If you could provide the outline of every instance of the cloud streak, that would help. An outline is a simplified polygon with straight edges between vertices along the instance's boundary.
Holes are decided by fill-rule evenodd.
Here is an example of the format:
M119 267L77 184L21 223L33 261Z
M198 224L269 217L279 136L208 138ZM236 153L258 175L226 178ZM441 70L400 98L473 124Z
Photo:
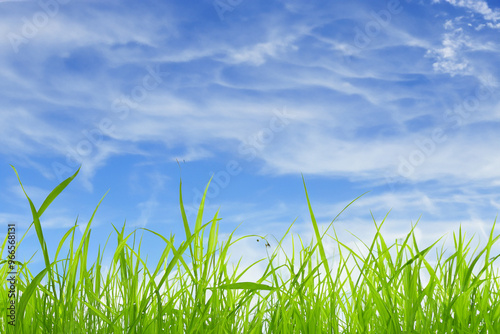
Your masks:
M370 222L369 209L379 217L394 207L394 223L390 224L394 236L422 213L427 219L421 232L422 240L428 240L427 227L434 225L447 232L455 218L477 231L499 210L500 160L499 156L500 88L500 44L498 40L498 10L483 1L447 0L424 4L404 0L391 12L388 4L363 1L325 3L293 1L279 2L242 2L221 20L210 1L191 5L169 2L67 2L51 16L38 4L2 4L0 15L0 109L0 160L25 170L35 169L37 174L26 173L37 197L50 185L35 182L40 175L52 184L69 176L82 164L73 200L90 193L101 194L113 187L109 202L117 210L95 225L103 229L127 216L134 226L162 226L165 215L178 211L177 162L181 160L186 207L197 203L210 174L215 174L207 211L214 211L221 202L228 206L228 228L242 221L256 222L247 229L280 229L292 217L301 216L298 228L306 233L307 212L291 194L302 186L297 178L302 172L308 182L326 184L339 195L328 200L320 197L315 205L323 224L335 216L352 196L373 188L371 195L360 200L351 215L353 228L363 231ZM8 36L12 33L23 37L23 30L38 12L49 16L47 23L15 48ZM58 210L46 225L55 228L73 224ZM0 221L25 220L13 209L0 215ZM284 126L277 131L276 112L281 113ZM165 225L175 231L177 224L173 218ZM229 174L227 165L236 162L235 173ZM231 176L229 182L222 182L224 172ZM270 205L259 210L257 205Z

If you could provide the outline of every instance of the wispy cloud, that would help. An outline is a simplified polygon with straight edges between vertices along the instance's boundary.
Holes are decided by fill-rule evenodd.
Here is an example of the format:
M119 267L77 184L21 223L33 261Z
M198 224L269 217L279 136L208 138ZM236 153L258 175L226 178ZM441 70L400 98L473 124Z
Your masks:
M482 0L444 0L454 6L466 8L476 13L483 15L484 19L496 23L500 20L500 10L497 8L491 9L486 1ZM495 25L490 25L490 27L500 28L497 23L496 27Z
M210 173L225 172L229 162L236 161L241 170L226 186L220 181L206 210L216 211L221 202L235 209L227 209L226 221L237 222L248 220L261 225L256 230L287 225L289 217L307 217L307 211L287 202L289 177L303 173L308 178L341 184L338 188L374 189L373 195L357 202L360 213L352 214L354 228L361 230L370 222L369 209L379 217L394 207L393 232L422 213L429 216L428 224L444 224L439 231L448 230L454 218L461 218L474 229L498 211L500 201L496 193L500 180L498 151L500 111L499 91L500 45L498 39L499 11L484 1L447 0L425 5L406 0L388 17L388 4L364 1L321 3L293 1L266 3L244 2L220 20L210 1L193 6L180 3L74 2L62 6L30 39L23 35L24 16L29 20L45 10L38 4L3 4L0 13L0 76L0 135L2 160L18 166L36 169L53 183L71 175L82 164L77 191L103 193L109 187L120 187L111 203L120 214L106 216L116 220L126 216L135 227L159 223L171 197L178 190L167 181L171 173L178 173L177 159L189 166L181 169L198 183L186 189L186 206L195 202ZM345 200L316 203L322 224L335 217ZM47 226L71 226L63 211L56 211ZM277 110L285 115L286 125L279 131L272 131ZM242 192L249 193L261 182L271 190L242 199ZM15 34L26 39L14 48L7 34ZM47 184L30 189L38 200ZM22 218L7 212L2 221ZM259 211L258 199L270 205ZM109 225L109 220L102 220L100 227ZM364 36L364 45L355 42ZM19 190L10 195L19 199ZM189 205L190 215L197 212ZM232 187L242 187L237 194Z

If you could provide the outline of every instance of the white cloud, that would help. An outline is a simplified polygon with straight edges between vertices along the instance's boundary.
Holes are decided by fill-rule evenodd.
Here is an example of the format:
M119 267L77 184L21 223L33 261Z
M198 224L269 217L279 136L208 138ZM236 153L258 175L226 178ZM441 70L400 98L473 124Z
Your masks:
M482 30L487 26L493 29L500 27L500 10L496 9L492 10L485 1L479 0L444 0L454 6L465 8L475 13L482 15L484 19L479 23L474 16L460 16L446 20L443 26L446 31L443 35L441 47L430 47L426 55L435 58L433 67L436 72L443 73L448 73L452 76L459 75L475 75L476 77L487 74L489 70L480 70L481 64L473 55L477 51L486 51L498 53L499 48L497 43L479 38L471 32L469 28L473 27L476 32Z
M243 49L230 50L225 60L226 61L231 64L249 63L253 65L261 65L265 62L267 58L272 58L276 57L279 52L288 48L296 49L296 47L290 45L290 41L284 40L272 41L274 42L259 43L253 46L243 48Z
M324 22L297 23L290 26L286 20L275 20L276 25L258 29L258 34L241 36L236 32L217 30L216 39L207 32L195 43L180 43L179 27L172 14L162 22L138 18L132 13L113 13L113 21L107 18L111 13L88 9L85 23L60 12L26 48L26 55L34 60L24 66L34 78L8 66L11 58L4 56L1 71L10 83L4 85L18 100L30 97L33 105L14 108L5 107L0 114L1 152L18 157L51 154L55 162L65 163L66 155L74 152L85 138L81 131L95 129L97 123L105 117L111 118L116 130L87 156L79 156L84 163L80 178L90 190L92 175L112 157L123 154L153 155L140 147L143 143L160 142L169 148L181 146L183 151L165 156L166 160L183 159L189 161L214 156L218 150L237 154L237 146L270 124L271 110L286 104L294 117L289 130L275 134L273 141L257 154L266 163L262 171L279 174L300 172L332 176L340 175L367 180L382 179L385 170L397 171L399 155L407 156L416 148L404 126L405 122L418 116L435 115L451 89L431 82L423 88L407 88L405 76L413 75L432 81L432 75L420 53L428 47L436 72L453 74L475 74L477 63L466 54L471 51L498 52L498 45L475 40L453 20L444 21L446 31L440 44L432 49L432 38L423 35L416 36L404 29L388 29L379 42L355 54L357 63L351 67L339 62L338 53L355 51L349 42L315 29ZM410 180L419 181L438 178L443 174L458 178L487 180L499 176L493 167L493 150L481 147L481 140L469 141L460 136L439 147L439 151L418 168ZM123 120L110 112L114 98L130 93L130 88L123 88L131 78L125 72L161 60L173 73ZM97 71L95 78L76 75L54 65L68 59L82 47L91 47L102 57L105 70ZM368 125L382 125L382 122L400 132L395 136L356 140L354 135ZM210 61L210 69L202 73L175 73L176 67L192 61L194 66L205 60ZM77 106L78 110L57 126L49 120L63 111L46 111L54 108L69 110ZM489 17L493 11L469 1L450 1L454 5L470 8ZM425 103L404 113L394 103L404 99ZM299 92L323 90L333 98L299 96ZM471 162L459 145L482 154ZM319 55L312 57L304 53L312 45ZM413 47L399 56L392 56L394 50ZM260 65L235 73L230 71L247 65ZM159 52L163 45L169 45L168 52ZM236 44L231 41L233 36L240 36ZM249 97L243 93L251 91L254 95ZM163 35L157 32L162 29L168 32ZM273 62L280 62L283 66L274 66Z
M429 50L427 54L428 56L436 58L436 62L433 63L433 67L436 72L447 73L451 74L453 76L458 74L463 75L471 73L468 60L463 55L464 50L468 45L466 36L464 36L463 28L454 29L453 24L448 20L445 25L445 29L453 31L443 34L442 47Z
M454 6L460 7L467 8L477 13L482 15L487 20L496 22L496 21L500 20L500 11L497 9L493 10L489 7L487 2L483 0L444 0Z

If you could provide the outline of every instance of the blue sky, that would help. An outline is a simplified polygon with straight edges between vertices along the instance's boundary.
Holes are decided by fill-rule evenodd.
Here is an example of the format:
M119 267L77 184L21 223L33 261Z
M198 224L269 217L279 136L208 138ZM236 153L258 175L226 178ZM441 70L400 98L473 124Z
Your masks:
M294 232L310 239L311 227L302 181L303 173L317 220L326 226L346 204L366 191L370 191L343 213L335 225L340 237L351 238L349 230L362 239L371 239L374 229L370 211L378 222L392 209L383 230L389 239L401 238L421 216L416 235L424 246L461 226L484 241L500 209L500 2L479 0L383 1L140 1L0 1L0 103L0 225L16 222L20 237L31 221L29 207L10 165L16 166L27 191L38 207L51 189L82 165L80 174L43 216L42 225L50 249L54 251L60 238L77 220L82 230L102 195L110 189L93 223L92 237L95 244L104 244L113 227L126 223L128 232L141 226L182 239L183 231L179 207L179 181L182 176L184 201L192 224L201 195L210 177L214 175L206 203L205 222L220 209L221 231L228 234L240 225L236 235L271 234L279 239L295 219ZM235 256L246 254L250 259L265 256L265 248L248 239L235 249ZM19 255L27 259L40 248L34 231L30 230ZM145 247L153 256L162 243L147 235ZM32 259L35 266L43 261L39 253Z

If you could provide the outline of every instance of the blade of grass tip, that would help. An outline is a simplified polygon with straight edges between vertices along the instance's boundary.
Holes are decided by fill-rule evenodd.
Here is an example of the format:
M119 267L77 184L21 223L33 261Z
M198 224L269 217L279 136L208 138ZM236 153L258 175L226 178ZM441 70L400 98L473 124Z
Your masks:
M195 255L193 263L193 268L196 277L197 272L197 268L200 264L201 259L203 250L203 241L201 237L197 234L194 241L194 255ZM213 174L206 186L203 196L201 200L196 219L195 226L195 231L201 231L202 219L203 217L204 205L209 186L213 176Z
M398 269L395 272L390 279L389 278L388 284L392 283L392 282L404 268L410 265L416 260L420 258L425 258L425 257L428 253L442 238L442 237L435 242L431 245L424 249L425 250L420 251Z
M33 223L35 227L38 239L41 246L45 264L49 274L49 278L52 279L52 274L50 266L50 261L47 246L44 238L40 220L36 209L32 201L26 192L18 174L14 167L12 166L17 176L22 189L25 195L29 202L33 218ZM55 295L55 285L53 285L54 293Z
M182 178L180 181L179 194L180 208L184 227L186 236L186 240L191 240L191 233L188 222L183 203L182 194ZM198 249L197 244L196 237L194 244L194 250L191 241L189 244L189 249L192 261L193 261L193 268L194 274L196 278L196 282L198 280L197 275L197 264L195 260L196 256L195 255L196 250ZM210 183L213 177L212 175L207 185L203 196L201 201L197 218L195 223L198 223L198 219L200 216L200 210L202 215L203 211L204 203L207 191ZM198 225L195 225L195 230L197 230Z
M169 244L173 244L174 240L172 236L171 238L164 249L159 259L156 267L154 273L153 271L152 277L156 277L165 263L168 258L169 254L171 250L171 245ZM139 228L144 230L149 232L148 230L144 228ZM166 237L165 240L167 240ZM155 281L151 282L154 283L154 282Z
M217 217L220 209L220 207L215 214L212 223L209 235L207 250L207 254L211 255L215 252L217 243L218 229L218 221L222 219Z
M305 181L303 175L302 176L303 182L305 190L306 197L310 214L316 238L317 238L317 243L322 261L325 267L327 278L328 276L331 281L330 271L326 256L322 242L322 240L317 223L315 219L308 195L306 186Z
M77 226L75 222L75 225L67 231L60 241L55 254L54 261L57 261L59 254L64 243L69 236L70 235L74 236L74 232ZM59 290L62 291L62 287L64 287L64 283L60 282L58 283L59 287ZM58 275L57 268L56 269L56 275Z
M486 252L485 257L485 263L483 267L474 278L470 284L475 285L477 281L479 281L481 276L483 272L487 271L492 262L500 255L488 261L491 248L491 246L500 238L500 234L494 238L493 237L494 228L495 224L494 223L491 233L489 237L488 243L484 249L479 253L475 259L471 264L466 277L467 278L466 283L472 274L472 270L475 265L475 264L479 259L482 254ZM487 276L489 276L488 274L487 272Z
M184 207L182 197L182 179L180 182L179 192L180 204L180 208L182 216L184 228L185 229L186 239L189 239L191 236L191 234Z
M314 254L314 250L318 247L318 243L313 247L311 247L311 250L305 255L300 267L299 268L292 281L290 285L290 286L294 286L298 281L304 273L308 266L310 262L310 260L313 256Z
M58 247L56 251L54 260L57 260L58 256L59 253L65 241L69 236L75 229L78 226L76 225L75 225L69 229L64 235L61 239L59 243Z
M75 229L72 230L71 237L69 243L69 247L67 255L68 262L67 267L65 270L67 269L63 283L61 286L60 291L64 291L64 286L72 287L73 286L76 279L76 272L72 272L71 269L73 261L78 261L78 257L74 257L74 242L76 226L78 226L78 216L77 218L74 225ZM70 290L66 290L66 295L70 295L71 294ZM56 251L56 260L57 258L58 253Z
M81 168L81 165L76 172L70 177L66 179L53 189L51 192L46 198L40 207L38 211L38 215L41 216L47 208L60 193L67 187L78 174ZM13 169L19 180L20 181L18 173L14 166L10 165Z
M354 199L343 208L334 218L330 223L327 228L323 234L323 236L324 236L332 225L343 212L351 205L360 198L370 192L371 191L368 191L360 195Z
M33 209L36 213L37 219L34 217L34 221L31 223L36 225L35 226L39 240L44 251L44 257L46 264L46 266L49 261L48 256L46 253L46 245L44 249L43 243L45 244L39 218L44 212L47 208L54 200L71 182L78 174L80 170L81 166L78 169L73 175L62 182L52 190L50 194L46 198L38 210L35 209L33 204L31 200L28 196L23 186L18 173L16 169L13 165L10 165L14 171L22 188L24 193L28 199L33 213ZM35 223L35 219L39 222ZM49 272L50 274L50 267Z
M218 216L219 211L218 209L212 221L208 241L207 251L203 265L203 269L201 279L202 277L202 281L207 282L210 262L215 256L216 247L217 243L218 221L221 220Z
M272 235L275 239L277 243L276 249L280 248L284 253L286 253L284 247L283 249L282 244L287 235L291 232L290 231L297 219L297 217L291 224L288 228L286 232L284 234L278 242L277 238ZM267 240L266 241L267 243Z
M198 230L194 231L195 234L190 235L192 236L180 245L179 249L176 249L173 244L173 243L168 240L160 234L149 229L143 228L145 230L156 235L162 239L168 244L169 244L174 255L172 259L169 263L162 278L158 284L158 287L161 287L163 283L168 277L169 274L173 269L177 262L181 259L182 255L188 247L192 242L195 236L199 231ZM185 268L188 270L186 271L190 276L193 281L194 278L189 269L190 268ZM209 223L204 224L206 225L201 226L200 230L201 229L205 228Z
M95 291L96 293L100 293L101 289L101 274L102 262L104 254L104 248L101 254L101 248L99 244L98 251L96 266L95 283Z
M491 262L490 254L491 252L491 248L494 242L493 239L494 231L496 224L496 222L497 218L495 218L488 240L487 246L486 261L487 262L489 258Z
M119 234L117 230L118 236L118 243L113 257L112 262L116 264L119 260L121 264L121 266L120 267L123 279L126 280L128 279L128 273L126 265L125 253L124 249L128 240L132 235L133 237L134 232L129 233L125 238L124 234L124 230L122 228L122 230Z
M97 212L97 211L105 197L106 197L110 190L108 190L102 197L98 203L91 216L88 223L87 222L86 228L82 236L82 238L79 246L77 250L77 252L81 250L83 241L84 241L84 238L87 234L91 226L91 224Z
M359 238L358 237L351 233L354 237L360 241L368 250L368 253L366 257L366 260L362 260L363 264L362 268L359 269L363 272L367 269L371 269L372 260L376 262L377 258L374 254L374 249L376 245L377 247L377 239L378 241L381 235L380 232L381 225L379 226L376 222L374 218L373 220L376 228L376 232L370 246L368 248L368 245ZM363 275L359 275L357 280L356 282L356 286L358 285L363 278ZM385 220L388 216L390 212L390 210L386 215L384 219ZM372 217L373 219L373 214Z
M87 223L85 231L83 233L82 237L75 253L77 255L70 264L69 272L72 273L72 276L76 275L77 268L79 263L79 259L80 259L84 260L84 256L80 256L82 253L82 249L84 246L85 242L88 238L90 227L92 222L99 207L109 191L110 190L108 190L98 203L88 223ZM73 244L72 242L71 245L71 249L72 251Z
M396 263L396 267L400 267L403 260L404 251L406 248L408 244L408 241L411 235L413 234L418 222L418 220L417 219L417 223L413 225L413 223L410 231L406 236L406 237L402 243L401 244L401 251L398 255L398 257Z

